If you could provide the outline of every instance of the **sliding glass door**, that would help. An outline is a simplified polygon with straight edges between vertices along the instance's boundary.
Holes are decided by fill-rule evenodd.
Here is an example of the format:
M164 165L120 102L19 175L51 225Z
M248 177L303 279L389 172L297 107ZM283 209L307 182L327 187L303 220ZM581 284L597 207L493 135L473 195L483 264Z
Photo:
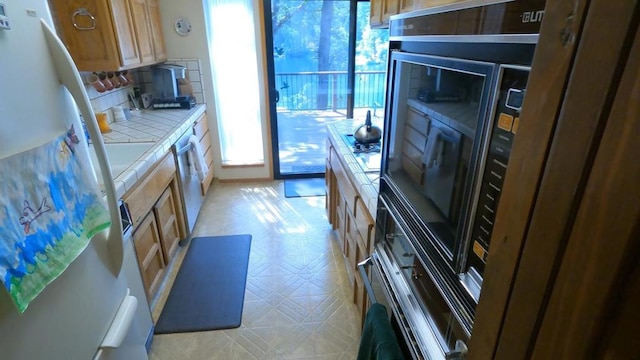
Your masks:
M351 118L364 118L367 109L375 110L376 115L381 116L384 97L384 85L388 39L386 30L369 30L369 2L358 2L354 0L265 0L265 23L267 35L267 53L271 106L271 132L273 147L274 175L276 179L323 176L325 167L326 135L326 125Z

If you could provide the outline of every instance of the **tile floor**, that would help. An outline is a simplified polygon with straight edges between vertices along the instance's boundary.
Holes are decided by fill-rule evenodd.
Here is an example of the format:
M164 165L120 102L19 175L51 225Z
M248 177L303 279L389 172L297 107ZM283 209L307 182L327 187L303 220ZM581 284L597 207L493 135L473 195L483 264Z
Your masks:
M284 198L283 181L254 183L216 183L211 187L194 230L194 236L242 234L252 234L252 242L242 322L240 328L205 332L159 335L154 336L150 354L152 360L179 359L356 359L360 333L358 322L359 315L352 301L352 292L343 257L326 218L324 197ZM154 306L153 317L157 319L186 250L182 248L176 257Z

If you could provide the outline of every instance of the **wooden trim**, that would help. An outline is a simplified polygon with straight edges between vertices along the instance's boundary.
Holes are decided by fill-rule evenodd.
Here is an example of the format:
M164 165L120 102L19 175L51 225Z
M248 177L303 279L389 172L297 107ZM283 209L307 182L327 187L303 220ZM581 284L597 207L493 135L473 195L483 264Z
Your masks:
M147 172L142 180L137 182L134 188L126 192L123 196L125 203L127 203L134 227L138 225L146 215L152 208L162 193L175 177L176 173L175 160L173 153L169 152L160 160L156 164L150 172Z
M269 182L274 180L270 178L247 178L245 179L217 179L217 182L222 183L243 183L262 182Z
M269 78L268 63L267 38L265 18L265 1L257 1L258 9L258 17L260 33L261 34L260 39L261 44L260 49L259 60L262 70L262 89L264 96L261 112L263 111L266 138L263 147L266 146L266 151L264 156L266 160L264 165L269 167L269 179L273 179L275 170L273 159L274 159L273 146L271 110L271 106Z
M497 359L519 359L529 357L528 351L535 340L539 319L545 308L549 289L553 284L559 262L566 246L566 228L571 224L584 189L585 177L582 169L591 167L594 142L597 144L606 114L610 105L607 101L612 84L617 85L616 69L623 46L623 42L635 7L634 1L619 1L614 4L606 0L595 0L591 2L576 57L558 121L529 227L512 293L509 302L495 357Z
M224 169L225 168L247 168L264 167L265 165L265 163L259 163L257 164L247 164L229 165L224 165L220 166Z
M637 100L640 96L640 30L636 29L635 41L617 92L586 188L557 278L540 330L533 354L533 359L587 359L594 358L607 329L607 323L611 329L610 315L619 307L619 292L625 288L630 269L637 267L638 237L640 230L640 197L638 156L640 148L640 104ZM627 353L637 358L637 348L628 343ZM637 343L637 323L629 331L634 332Z
M492 359L497 345L520 254L539 185L539 179L544 167L550 143L576 47L570 35L577 33L585 13L584 2L573 3L560 0L548 0L545 9L545 14L527 88L527 97L522 111L519 132L515 139L494 227L481 295L475 316L473 334L470 341L469 352L469 359Z

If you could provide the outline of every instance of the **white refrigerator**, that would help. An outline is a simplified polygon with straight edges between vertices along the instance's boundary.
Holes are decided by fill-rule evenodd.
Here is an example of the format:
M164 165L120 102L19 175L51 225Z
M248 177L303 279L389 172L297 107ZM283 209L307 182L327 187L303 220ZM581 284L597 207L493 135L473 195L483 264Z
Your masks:
M4 176L0 182L0 281L0 359L147 359L146 347L152 337L153 325L130 238L123 236L120 214L111 173L100 133L83 84L70 56L52 30L53 22L46 0L0 0L0 176ZM64 237L64 243L42 236L45 216L58 216L60 223L77 223L67 218L73 215L86 222L89 213L79 215L80 202L93 209L103 208L103 227L70 231L80 239L85 233L86 242L75 255L61 255L74 258L66 264L53 263L51 254L64 244L73 249L76 243ZM67 186L56 188L57 182L46 179L54 173L45 169L53 163L68 164L70 158L90 164L87 142L82 129L79 112L85 121L99 162L89 166L90 188L98 184L91 166L100 166L106 202L97 188L96 201L91 202L90 192L83 193L75 188L87 187L87 178L79 175L76 179L63 176L60 180ZM34 276L39 270L37 264L46 264L52 268L63 269L59 273L42 275L43 289L32 290L25 300L17 289L28 283L19 276ZM45 188L47 196L25 198L22 213L16 214L1 201L9 203L16 188L28 188ZM37 159L41 157L24 157L55 143L60 138L60 152L52 155L51 160L41 162L21 159ZM10 238L11 229L33 237L39 231L40 253L24 240ZM67 205L72 211L58 211L55 206L72 193L83 201ZM25 175L20 179L21 174L31 174L40 171L42 176ZM87 169L81 166L73 169Z

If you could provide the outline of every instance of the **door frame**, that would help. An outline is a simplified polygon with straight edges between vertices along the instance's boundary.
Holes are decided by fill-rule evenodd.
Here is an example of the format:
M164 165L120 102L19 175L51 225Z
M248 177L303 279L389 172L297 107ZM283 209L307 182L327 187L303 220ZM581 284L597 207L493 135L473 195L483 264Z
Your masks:
M271 0L262 0L265 37L266 63L268 92L267 96L269 105L271 145L271 153L274 179L278 180L302 178L317 178L324 177L325 173L296 173L282 174L280 170L279 147L278 124L277 104L279 95L275 82L275 73L273 41L273 28L272 23ZM350 12L348 49L347 76L347 118L353 117L355 76L355 62L356 40L355 34L357 27L357 3L364 0L344 0L350 2Z

